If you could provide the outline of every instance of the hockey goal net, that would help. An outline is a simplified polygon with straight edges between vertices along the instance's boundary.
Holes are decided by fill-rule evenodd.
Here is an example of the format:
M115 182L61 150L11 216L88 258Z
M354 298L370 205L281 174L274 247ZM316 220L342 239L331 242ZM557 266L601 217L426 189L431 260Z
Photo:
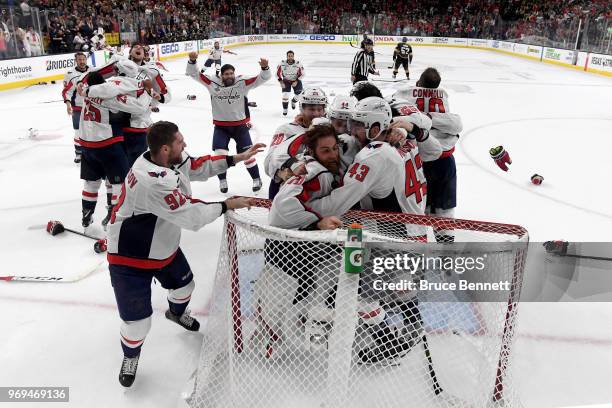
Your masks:
M430 407L521 407L511 380L512 345L528 239L527 231L520 226L402 214L361 211L350 211L343 217L344 227L335 231L297 231L274 228L267 223L270 201L260 199L254 208L226 214L209 318L203 332L203 344L191 394L186 401L193 407L379 407L383 408ZM348 263L347 227L358 222L363 230L361 273L347 273L346 268L357 265ZM468 282L505 282L503 290L482 290L472 287L462 290L448 290L452 282L459 286L460 280ZM406 233L414 226L426 226L430 242L416 241ZM432 230L453 231L456 243L436 244ZM465 270L467 258L474 258L479 267ZM409 282L419 285L422 280L432 286L410 290Z

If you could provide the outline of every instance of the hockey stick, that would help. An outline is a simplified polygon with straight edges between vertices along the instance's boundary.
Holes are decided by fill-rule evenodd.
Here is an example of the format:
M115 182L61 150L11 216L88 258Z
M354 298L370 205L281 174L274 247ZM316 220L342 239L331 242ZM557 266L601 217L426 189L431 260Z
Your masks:
M434 369L428 342L425 333L422 337L423 341L423 345L425 354L428 364L428 371L433 384L433 389L435 394L438 395L443 392L443 390L438 381L437 376Z
M606 257L591 256L585 255L565 254L557 254L561 257L569 257L581 259L599 260L604 261L612 261L612 258Z
M91 239L95 241L94 246L94 252L99 253L106 252L107 248L106 238L99 238L91 235L67 228L59 221L48 221L46 228L47 232L53 236L61 233L65 231Z
M75 282L81 280L86 277L92 273L102 265L103 261L100 261L95 264L95 266L78 275L71 277L66 278L64 277L42 276L15 276L11 275L7 276L0 276L0 281L13 282L49 282L64 283Z
M100 238L65 227L60 221L49 221L46 227L47 231L53 236L61 233L65 231L91 239L97 241L104 238Z
M569 246L569 242L560 240L554 241L548 241L543 244L547 253L550 254L557 255L561 257L569 257L581 259L587 259L605 261L612 261L612 258L608 257L603 257L586 255L568 254L567 251Z
M423 327L423 319L418 304L418 300L412 301L400 305L404 319L410 319L414 317L421 327L422 333L423 333L421 337L423 342L424 353L427 360L428 373L432 381L433 389L435 395L442 394L443 390L438 381L436 373L434 368L430 350L425 330Z
M372 81L375 82L399 82L406 81L410 80L408 78L398 79L378 79L372 78Z

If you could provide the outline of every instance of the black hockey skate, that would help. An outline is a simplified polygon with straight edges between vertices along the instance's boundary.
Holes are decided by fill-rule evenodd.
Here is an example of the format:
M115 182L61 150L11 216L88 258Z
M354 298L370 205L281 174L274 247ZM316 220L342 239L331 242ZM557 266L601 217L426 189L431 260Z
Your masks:
M103 220L102 219L101 224L106 231L107 227L107 226L111 218L113 209L113 208L112 204L111 206L107 206L107 214Z
M262 182L260 178L257 178L253 179L253 185L252 189L254 193L255 192L259 191L262 187Z
M124 356L122 363L120 372L119 377L119 381L122 386L127 387L131 387L135 379L136 374L139 360L139 355L135 356L137 357L129 358Z
M94 211L95 210L82 210L82 224L83 228L86 228L93 223L93 218L92 218Z
M221 181L220 179L220 186L219 184L220 192L223 193L227 193L228 191L228 184L226 179L222 179Z
M190 316L190 312L188 310L184 312L181 316L176 315L169 310L168 309L165 313L166 318L176 323L181 326L187 330L192 331L198 331L200 327L199 322L194 318Z

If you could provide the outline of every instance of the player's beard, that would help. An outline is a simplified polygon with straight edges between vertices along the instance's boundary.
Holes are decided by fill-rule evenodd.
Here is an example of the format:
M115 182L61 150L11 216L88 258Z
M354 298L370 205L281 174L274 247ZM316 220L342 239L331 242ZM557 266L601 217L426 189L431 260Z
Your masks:
M235 83L235 79L231 78L226 78L228 79L223 79L222 81L224 85L224 86L228 87L233 85Z
M180 151L175 154L171 155L168 157L168 161L170 166L173 166L181 164L183 160L182 151Z
M131 60L138 65L141 65L144 59L144 53L141 54L137 56L134 54L130 54L129 59Z
M324 162L320 162L325 168L329 170L332 174L337 175L339 174L339 167L340 163L339 160L332 160Z

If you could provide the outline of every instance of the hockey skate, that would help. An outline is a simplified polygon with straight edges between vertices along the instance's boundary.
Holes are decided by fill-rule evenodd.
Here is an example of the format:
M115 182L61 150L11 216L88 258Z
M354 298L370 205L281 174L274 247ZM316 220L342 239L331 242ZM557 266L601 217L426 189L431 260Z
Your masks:
M136 374L139 360L139 355L135 356L137 357L129 358L124 356L121 367L119 377L119 381L122 386L127 387L131 387L135 379Z
M176 323L187 330L192 331L198 331L200 327L200 323L194 318L190 316L190 311L186 310L181 316L175 315L171 310L167 310L165 313L166 318Z
M219 186L221 194L222 193L227 193L228 191L228 184L226 179L221 179L220 182Z
M259 191L262 187L262 182L260 178L257 178L253 179L253 185L252 189L254 193L255 192Z
M295 110L296 102L295 98L294 97L291 101L291 109L294 110Z
M93 222L93 215L94 211L92 210L82 210L82 215L83 213L82 220L82 225L84 229L85 229L90 226Z
M288 112L288 110L289 109L285 108L283 110L283 116L287 116Z
M81 162L81 155L80 153L76 153L75 155L74 162L76 164L80 164Z
M102 219L101 224L105 231L107 230L107 226L109 222L112 215L113 207L112 205L106 207L107 209L107 214L103 220Z

